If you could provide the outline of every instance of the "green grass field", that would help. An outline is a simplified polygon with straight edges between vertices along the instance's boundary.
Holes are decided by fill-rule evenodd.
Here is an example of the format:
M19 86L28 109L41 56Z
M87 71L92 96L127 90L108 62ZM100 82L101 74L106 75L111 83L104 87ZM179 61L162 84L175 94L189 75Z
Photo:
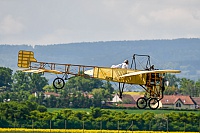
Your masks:
M189 111L185 110L184 111L182 110L163 110L157 109L159 110L155 110L145 109L147 110L141 109L104 109L106 110L121 111L126 111L126 112L131 114L132 113L141 114L145 112L152 112L156 114L161 114L173 112L178 112L176 113L183 112L187 112L187 113L191 112L196 113L200 113L200 111L198 110L194 111L188 110ZM84 111L88 112L92 111L88 108L48 108L48 111L51 112L52 112L64 109L70 109L74 111Z

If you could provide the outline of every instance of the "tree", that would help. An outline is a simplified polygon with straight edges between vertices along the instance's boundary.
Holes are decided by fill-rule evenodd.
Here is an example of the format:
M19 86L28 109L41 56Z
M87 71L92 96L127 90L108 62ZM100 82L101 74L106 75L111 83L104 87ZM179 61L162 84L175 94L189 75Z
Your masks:
M193 94L194 90L193 92L194 88L194 81L189 79L183 78L182 78L180 82L180 91L181 93L187 95L185 94L192 96L194 96L194 92Z
M12 83L12 73L13 71L9 68L4 67L0 67L0 88L4 86L6 87L4 88L10 88Z
M56 102L57 100L55 96L54 95L50 95L50 97L45 99L46 101L46 106L53 108L57 107L56 106Z
M92 91L93 97L93 103L95 107L101 107L102 106L102 102L107 100L110 96L109 92L107 92L109 91L101 88L97 89L93 89Z
M43 91L48 92L55 92L59 90L57 89L56 89L52 86L54 85L46 85L43 87Z
M81 77L72 77L74 78L70 78L66 84L65 88L69 90L70 89L75 89L77 91L85 91L83 92L87 91L90 92L91 90L95 88L99 88L102 87L103 84L101 80L97 79L92 79Z
M48 85L48 80L44 77L42 77L42 74L26 73L25 73L21 71L16 71L16 73L14 73L13 78L13 88L16 90L25 90L33 92L40 91L38 92L42 91L43 87L46 85Z
M101 109L100 108L96 108L92 107L91 110L91 114L93 118L96 118L101 117L102 113L101 114Z
M195 82L194 89L194 96L199 97L200 97L200 78L199 80Z
M167 86L164 92L165 95L172 95L179 92L178 88L177 88L174 86L169 86L168 88Z
M169 86L173 87L171 86L173 86L177 88L178 88L178 84L179 86L180 79L178 78L174 75L170 74L166 74L165 79L165 80L169 81Z
M101 87L107 89L110 94L112 94L114 90L114 88L113 88L111 83L109 81L105 81L107 82L104 82L103 86Z
M170 95L176 93L180 93L184 95L189 95L193 97L198 97L200 93L200 80L197 80L196 82L193 80L185 78L177 78L175 75L167 74L165 78L168 82L169 80L169 85L170 86L166 87L164 94L166 94Z
M165 95L172 95L176 93L179 93L179 88L178 88L180 83L180 79L178 78L174 75L170 74L166 74L165 79L166 82L167 80L169 84L170 85L166 86L166 88L164 92Z
M30 78L27 73L25 73L21 71L16 71L13 76L13 81L12 88L15 90L30 90L31 86L30 88Z
M43 87L47 85L48 85L48 80L44 77L42 77L42 74L29 73L31 88L32 88L32 92L40 91L38 92L43 91Z
M47 112L47 108L43 105L38 105L37 110L41 112Z

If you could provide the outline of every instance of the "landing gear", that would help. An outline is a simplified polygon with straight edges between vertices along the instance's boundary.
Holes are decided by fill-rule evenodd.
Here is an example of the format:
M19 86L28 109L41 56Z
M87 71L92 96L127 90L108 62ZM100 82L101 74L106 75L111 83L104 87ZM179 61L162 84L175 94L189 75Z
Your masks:
M142 97L140 97L137 101L136 103L138 108L141 109L145 109L147 105L147 101L146 98Z
M158 108L159 106L159 100L156 98L150 98L148 104L150 109L154 110Z
M56 78L55 78L53 82L53 86L57 89L62 89L64 87L65 83L64 79L58 77Z
M64 88L65 84L65 81L63 80L68 80L69 79L67 74L65 74L61 77L63 78L58 77L54 79L53 84L54 88L56 89L60 89Z
M122 98L123 91L124 89L125 83L122 83L119 82L119 98L123 99ZM122 84L122 88L121 85L121 84Z
M138 108L141 109L145 109L147 106L147 102L149 107L149 108L153 110L157 109L159 106L159 100L156 98L151 98L147 99L144 97L140 97L137 101L136 103Z

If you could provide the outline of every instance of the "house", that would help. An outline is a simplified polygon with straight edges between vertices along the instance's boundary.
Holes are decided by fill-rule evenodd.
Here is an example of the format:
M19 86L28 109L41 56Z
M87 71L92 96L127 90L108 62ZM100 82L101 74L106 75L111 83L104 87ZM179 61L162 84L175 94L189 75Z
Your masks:
M119 103L122 103L122 100L123 99L119 98L118 94L115 94L112 99L113 100L110 100L106 101L106 106L118 106Z
M52 95L56 97L60 97L60 94L53 92L45 92L44 94L45 98L48 98Z
M195 104L191 97L187 95L186 96L184 95L164 95L163 99L161 99L162 107L162 108L166 108L181 109L195 109Z
M196 106L196 108L200 108L200 97L192 97L193 100Z
M194 109L198 107L200 107L200 98L194 98L194 99L187 95L186 96L182 95L164 95L163 99L159 102L159 107L164 108L182 109ZM136 103L138 99L139 98L145 96L143 95L139 95L123 94L122 98L121 100L117 94L116 93L111 101L108 101L109 105L119 106L126 107L137 107Z

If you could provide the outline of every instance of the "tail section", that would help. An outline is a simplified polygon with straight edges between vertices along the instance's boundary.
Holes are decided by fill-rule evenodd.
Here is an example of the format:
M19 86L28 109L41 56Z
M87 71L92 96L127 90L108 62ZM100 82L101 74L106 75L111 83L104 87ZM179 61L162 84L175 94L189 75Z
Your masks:
M32 51L28 51L20 50L18 54L18 67L25 68L29 68L30 67L30 63L33 62L37 62L37 61L34 57L34 53Z

